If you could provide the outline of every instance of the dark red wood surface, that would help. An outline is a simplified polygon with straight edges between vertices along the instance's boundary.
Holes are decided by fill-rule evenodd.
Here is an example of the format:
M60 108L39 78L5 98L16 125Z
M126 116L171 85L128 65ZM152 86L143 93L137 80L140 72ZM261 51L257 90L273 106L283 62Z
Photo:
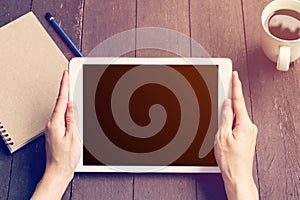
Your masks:
M275 68L275 64L269 61L264 55L260 47L260 14L263 8L270 0L265 1L255 0L226 0L222 1L206 0L154 0L150 1L142 0L58 0L54 1L22 0L0 0L0 27L32 10L68 59L73 57L72 53L57 35L44 18L44 14L50 11L81 51L87 56L99 43L116 34L133 28L154 27L168 28L190 37L203 46L212 57L229 57L233 62L233 68L239 72L243 85L244 93L249 114L258 127L259 132L257 142L253 174L256 181L261 199L300 199L300 193L300 82L300 61L295 62L288 72L278 72ZM222 178L220 174L114 174L92 173L77 173L65 193L63 199L135 199L226 199ZM11 155L0 140L0 199L29 199L43 172L45 165L44 137L43 136ZM128 52L122 56L137 57L160 57L175 56L172 53L155 49L147 49ZM173 43L172 48L184 56L197 56L198 52L190 43L177 38ZM128 44L135 46L139 45L139 35L133 35ZM110 49L103 49L98 55L105 56L116 56Z

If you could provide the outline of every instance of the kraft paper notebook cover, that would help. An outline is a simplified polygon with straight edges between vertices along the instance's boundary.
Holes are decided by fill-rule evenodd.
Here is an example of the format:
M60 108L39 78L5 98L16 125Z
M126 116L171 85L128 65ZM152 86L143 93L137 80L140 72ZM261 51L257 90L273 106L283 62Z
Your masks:
M60 80L63 72L68 67L68 61L53 41L32 12L29 12L16 20L0 28L0 69L1 73L0 84L0 133L11 153L17 150L40 135L43 131L46 123L52 112L58 92Z

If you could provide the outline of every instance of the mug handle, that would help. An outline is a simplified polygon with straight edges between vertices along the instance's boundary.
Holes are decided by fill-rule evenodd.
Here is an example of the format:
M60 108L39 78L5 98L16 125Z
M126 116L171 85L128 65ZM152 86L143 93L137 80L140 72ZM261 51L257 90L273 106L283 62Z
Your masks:
M288 46L281 46L280 48L278 57L277 62L277 69L280 71L288 71L289 67L290 61L291 48Z

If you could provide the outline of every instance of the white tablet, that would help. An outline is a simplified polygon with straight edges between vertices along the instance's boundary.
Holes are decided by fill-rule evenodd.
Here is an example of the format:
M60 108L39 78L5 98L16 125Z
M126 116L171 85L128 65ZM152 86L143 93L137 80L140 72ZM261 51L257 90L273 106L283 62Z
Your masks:
M81 158L76 170L78 172L130 172L211 173L220 172L215 160L213 151L214 139L219 127L221 107L225 98L231 97L231 86L232 64L230 59L220 58L75 58L70 61L69 67L70 79L70 89L69 98L78 109L78 127L82 141Z

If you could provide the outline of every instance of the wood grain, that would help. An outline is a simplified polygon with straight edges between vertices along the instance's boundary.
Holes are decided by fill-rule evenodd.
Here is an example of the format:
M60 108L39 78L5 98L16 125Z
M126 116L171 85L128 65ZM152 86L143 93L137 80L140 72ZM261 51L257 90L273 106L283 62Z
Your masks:
M33 192L44 171L45 159L45 151L44 140L42 136L41 138L24 147L13 155L13 161L11 171L11 177L9 193L9 199L29 199ZM54 39L60 48L62 48L66 56L71 57L70 51L65 47L65 45L49 26L44 18L44 14L48 11L58 11L58 13L65 13L59 17L65 20L69 27L72 27L72 23L81 12L76 4L72 4L73 6L64 8L64 2L48 2L34 1L32 5L33 6L29 6L37 16L40 21L51 35ZM78 31L73 34L68 33L71 38L75 41L74 38L78 38L78 34L81 30L81 27L79 25ZM70 194L71 190L68 188L64 197L64 199L70 199ZM80 43L80 39L77 39L79 45ZM66 31L69 30L62 26ZM76 30L76 23L74 26ZM53 14L56 12L52 12ZM73 13L72 15L69 13Z
M248 0L243 0L243 5L244 12L248 63L249 69L249 77L253 110L253 118L258 127L259 132L257 142L257 160L260 194L260 199L299 199L300 183L299 175L300 173L300 159L299 155L300 133L300 127L299 123L300 117L299 112L300 98L299 91L300 87L299 76L300 66L298 60L288 72L280 72L276 70L275 63L273 63L266 58L260 47L260 17L263 7L270 1Z
M0 184L0 199L7 199L8 195L10 178L11 165L12 157L7 148L3 140L1 138L0 141L0 175L1 179Z
M190 0L155 0L151 1L133 0L128 1L80 0L73 1L63 0L56 1L20 0L12 0L8 1L0 0L0 27L32 9L51 36L69 60L74 56L53 30L44 18L44 14L50 11L75 43L87 56L96 45L115 34L133 28L156 26L173 29L193 38L198 42L214 57L228 57L232 59L234 69L238 70L243 83L244 94L246 98L247 108L258 127L259 131L257 142L256 155L257 160L254 175L258 182L261 199L299 199L300 189L300 159L299 155L300 147L300 111L300 82L299 78L300 70L300 61L296 62L288 72L278 72L275 68L275 64L269 61L264 55L260 47L259 26L261 10L270 0L263 1L255 0L227 0L220 2L210 0L206 1ZM68 189L63 199L196 199L226 199L222 180L220 174L200 174L196 175L160 174L96 174L77 174ZM31 195L44 170L45 157L44 144L44 137L40 137L11 156L8 152L2 141L0 141L0 175L3 179L0 183L0 199L28 199ZM163 50L148 49L129 53L125 56L156 57L176 56L171 52L167 52ZM178 38L174 43L173 48L185 56L197 56L198 52ZM114 56L110 47L105 47L99 55ZM135 41L139 42L140 36L129 37L130 45L138 46Z
M221 174L199 174L196 176L197 186L197 199L206 200L212 200L219 199L217 200L226 199L226 193L224 187L223 180Z
M47 12L50 12L54 16L56 20L77 47L81 50L81 44L83 13L83 8L84 0L72 0L74 1L66 0L59 0L45 1L33 0L32 6L32 10L52 38L64 54L69 60L74 57L74 55L66 44L62 40L60 37L51 26L49 22L44 17Z
M243 84L243 89L248 111L251 113L251 108L249 90L248 72L247 68L245 40L244 36L242 6L239 0L228 0L222 1L222 3L211 0L207 1L203 1L191 0L191 37L195 40L209 53L211 57L227 57L231 59L233 64L233 70L238 70L240 78ZM194 52L192 48L192 54L198 54L198 52Z
M83 53L88 56L91 51L100 43L113 35L136 27L136 17L135 13L136 9L136 4L135 0L125 1L120 1L114 0L110 1L98 0L86 0L84 7L83 33L82 44ZM79 173L75 175L72 186L72 199L132 199L133 192L133 179L132 175L127 175L117 174L113 175L107 174L85 174ZM100 49L100 53L95 56L116 56L112 50L118 47L107 46L103 49ZM133 34L133 38L129 38L130 44L134 46L135 38ZM126 56L135 56L134 50L133 52L126 54Z
M64 54L69 60L75 56L68 47L62 40L52 27L50 25L48 21L44 17L47 12L50 12L55 18L60 25L67 34L78 48L81 49L82 24L83 16L83 8L84 0L67 1L69 0L49 1L45 1L33 0L32 6L32 10L54 41ZM66 200L71 198L71 185L70 183L66 190L62 199Z
M183 1L179 0L161 0L145 1L139 0L137 3L137 28L150 27L157 27L171 29L180 33L175 35L177 37L170 36L168 31L162 30L162 34L155 34L155 37L161 37L165 34L166 37L162 38L161 42L172 43L171 51L167 51L163 44L160 49L141 49L136 52L137 57L170 57L178 56L176 52L179 52L179 56L190 56L190 42L184 43L185 41L181 39L181 34L185 34L188 38L189 34L189 5L187 0ZM144 175L136 174L134 177L134 200L147 199L196 199L196 183L194 177L190 175L166 174L152 174ZM141 38L145 36L138 33L137 38L137 46L140 46L139 42L142 40L151 40L148 42L152 42L151 37L147 38ZM172 42L169 38L173 38Z
M84 15L83 30L82 46L84 55L89 56L92 50L98 46L103 41L110 38L116 34L135 28L136 24L136 0L121 1L113 0L109 1L101 0L86 0L85 3ZM92 55L95 56L121 56L117 54L118 49L123 49L122 42L117 42L118 45L114 46L104 46L103 48L99 48L97 52ZM135 34L130 35L124 43L133 47L135 46ZM134 56L134 52L128 54L125 56Z
M31 5L31 0L9 0L11 1L0 0L0 27L21 16L25 14L30 11Z
M190 41L187 42L184 40L182 34L189 38L189 7L188 0L181 1L179 0L158 0L146 1L138 0L137 3L137 28L150 27L156 27L158 31L154 31L153 34L150 34L149 38L145 38L145 34L137 34L137 46L139 49L141 41L149 41L150 44L156 41L161 41L160 49L141 49L136 52L137 57L168 57L181 56L190 57ZM170 29L174 31L166 30ZM169 47L166 45L170 45Z
M9 191L12 189L10 188L11 174L12 156L9 152L1 138L0 141L0 175L1 179L0 184L0 199L12 199L9 195ZM0 27L25 14L30 11L31 4L30 0L21 1L23 0L15 0L9 1L1 0L0 3Z
M9 199L30 199L30 198L34 191L36 186L43 174L45 166L45 145L44 136L42 136L25 146L21 149L13 154L13 158L11 170L11 177L9 191Z
M246 58L246 52L243 22L242 6L240 0L227 0L220 2L211 0L207 1L203 1L191 0L190 6L191 12L191 36L213 57L227 57L231 59L233 64L233 70L237 70L243 85L243 90L248 111L251 117L251 104L249 86L247 65ZM207 186L207 181L204 181L208 175L203 175L204 179L199 178L197 183L198 193L203 193L204 199L226 199L226 195L220 173L219 175L212 175L210 180L214 179L214 187L209 189ZM195 52L196 48L192 47L192 55L201 55L201 52ZM223 192L212 193L216 189ZM256 170L254 167L254 175L256 178ZM213 194L218 196L213 198ZM206 190L201 189L206 187ZM199 196L198 199L202 199Z
M73 185L72 200L91 200L89 199L110 200L117 199L128 200L132 199L133 193L132 189L133 187L133 180L132 175L128 174L104 174L96 173L86 174L82 173L74 178Z
M175 200L187 199L191 200L196 199L196 184L195 175L191 174L187 175L181 174L144 174L142 175L136 175L134 181L134 200L148 200L157 199L166 200L170 199Z

